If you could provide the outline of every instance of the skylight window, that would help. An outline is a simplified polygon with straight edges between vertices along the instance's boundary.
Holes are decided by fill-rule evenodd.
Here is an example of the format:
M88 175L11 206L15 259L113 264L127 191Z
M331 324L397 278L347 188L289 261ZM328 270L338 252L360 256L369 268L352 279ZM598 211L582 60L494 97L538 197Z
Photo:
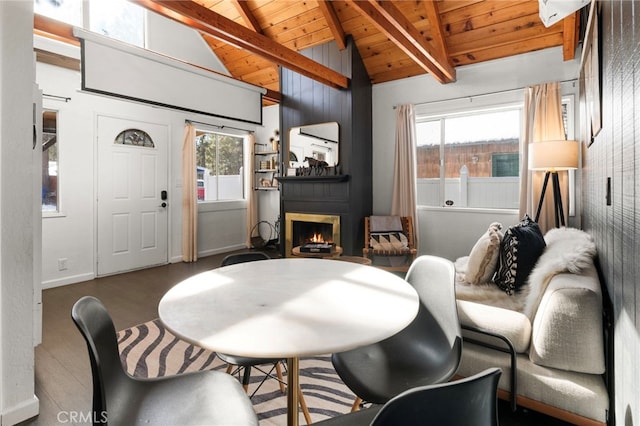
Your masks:
M90 30L109 37L137 46L144 47L144 35L145 31L144 22L144 11L141 7L126 0L92 0L89 7L90 15Z
M92 0L84 2L80 0L34 0L34 13L42 15L75 26L83 28L136 46L145 47L145 14L143 8L126 0Z

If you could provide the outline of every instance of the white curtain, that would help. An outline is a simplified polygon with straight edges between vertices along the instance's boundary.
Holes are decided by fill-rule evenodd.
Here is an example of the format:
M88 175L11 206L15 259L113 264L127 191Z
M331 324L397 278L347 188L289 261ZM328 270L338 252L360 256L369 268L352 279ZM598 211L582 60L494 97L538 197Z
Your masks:
M246 201L247 199L246 228L246 243L247 247L251 247L251 232L258 220L258 214L256 194L258 192L254 190L254 175L253 173L255 165L254 157L256 141L255 134L250 133L247 138L248 144L247 155L245 156L244 177L246 183L245 188L247 192Z
M182 149L182 187L183 191L182 204L183 217L182 218L182 258L184 262L193 262L197 261L197 224L198 220L197 199L197 190L196 183L197 177L195 147L195 126L188 122L185 126Z
M553 140L565 140L565 134L562 114L560 85L557 81L525 88L524 115L523 134L521 148L521 184L519 213L521 218L527 213L533 220L534 218L543 185L544 171L529 171L528 166L528 145L535 142ZM555 226L554 217L553 191L551 182L548 182L545 197L538 223L543 233ZM558 171L564 214L568 219L568 180L566 171Z
M406 216L411 216L413 219L414 233L414 244L418 247L418 234L415 230L419 229L417 215L416 192L416 143L415 110L413 105L408 104L396 106L395 154L391 215Z

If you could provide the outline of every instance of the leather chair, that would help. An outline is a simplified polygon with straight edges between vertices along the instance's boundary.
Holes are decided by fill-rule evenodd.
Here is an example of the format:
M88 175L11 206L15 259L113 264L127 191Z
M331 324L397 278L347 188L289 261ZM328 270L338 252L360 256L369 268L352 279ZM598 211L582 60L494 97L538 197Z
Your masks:
M383 230L372 229L372 217L368 215L365 219L365 226L363 256L367 258L371 259L373 266L386 270L394 272L407 272L411 263L417 257L417 250L415 246L413 223L412 217L408 216L398 218L401 225L402 231L407 240L407 247L386 247L383 245L372 245L372 235L388 233L388 230ZM380 260L382 259L388 260L383 264ZM399 229L394 231L400 231Z
M265 381L269 378L273 378L279 381L281 391L285 392L285 381L282 372L283 359L273 358L255 358L221 353L217 353L217 356L228 365L227 373L232 374L242 374L242 386L247 392L251 377L251 371L253 367L265 375L251 395L251 397L256 393ZM221 267L234 264L271 259L269 256L262 252L247 252L228 255L221 261ZM313 423L300 387L298 393L301 408L307 424ZM258 366L270 364L273 366L267 372ZM272 374L276 369L276 377ZM234 372L233 366L237 367Z
M78 300L72 308L71 316L84 338L88 348L93 380L93 425L143 425L164 424L187 425L258 425L258 420L250 400L236 380L223 372L207 371L150 379L137 379L128 375L123 368L118 348L116 331L112 320L103 304L97 298L86 296Z
M475 375L455 381L440 384L423 386L410 389L393 398L385 404L338 416L314 424L321 426L355 426L359 425L382 426L423 426L427 425L466 426L498 426L497 387L501 372L500 368L489 368Z
M382 404L404 391L414 387L446 382L453 377L460 363L462 347L461 329L458 318L455 296L455 272L453 263L446 259L425 255L417 258L412 264L405 279L417 290L420 301L419 310L416 317L409 326L388 339L366 346L332 355L332 363L338 375L357 397L352 409L357 410L362 401L378 404Z

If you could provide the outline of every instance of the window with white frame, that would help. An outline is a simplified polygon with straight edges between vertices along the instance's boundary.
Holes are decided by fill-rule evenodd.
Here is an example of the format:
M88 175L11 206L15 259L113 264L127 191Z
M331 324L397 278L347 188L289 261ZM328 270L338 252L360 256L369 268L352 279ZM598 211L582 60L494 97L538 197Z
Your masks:
M127 0L93 0L89 1L77 0L34 0L34 12L71 25L81 27L108 37L141 47L145 47L145 16L144 9L140 6Z
M42 211L46 213L55 213L59 212L59 185L58 172L59 168L58 155L58 115L57 111L51 110L43 110L42 133Z
M195 151L196 149L197 198L198 202L240 200L244 199L244 137L205 130L196 130Z
M443 108L446 112L442 114L419 112L416 117L417 155L417 203L423 206L446 206L489 209L517 209L519 205L520 177L520 140L522 132L522 113L523 107L521 102L511 102L506 104L477 107ZM570 139L573 135L573 96L562 98L562 108L566 137Z

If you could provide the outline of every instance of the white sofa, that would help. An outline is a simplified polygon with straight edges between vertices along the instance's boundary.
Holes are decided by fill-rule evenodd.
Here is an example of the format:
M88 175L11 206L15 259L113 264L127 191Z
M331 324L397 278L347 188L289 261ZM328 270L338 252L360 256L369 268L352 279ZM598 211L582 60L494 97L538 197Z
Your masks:
M508 295L491 283L469 284L465 279L468 257L456 260L458 311L465 338L462 360L457 374L463 377L470 376L489 367L500 367L503 371L499 386L501 398L511 399L512 388L517 389L512 403L579 425L606 425L608 419L609 399L604 377L605 369L605 349L603 328L601 287L593 261L596 246L587 234L576 229L563 228L550 231L544 237L547 245L530 274L526 288L514 295ZM469 330L478 329L507 338L515 352L512 359L503 340ZM516 375L512 376L512 361L515 365Z

